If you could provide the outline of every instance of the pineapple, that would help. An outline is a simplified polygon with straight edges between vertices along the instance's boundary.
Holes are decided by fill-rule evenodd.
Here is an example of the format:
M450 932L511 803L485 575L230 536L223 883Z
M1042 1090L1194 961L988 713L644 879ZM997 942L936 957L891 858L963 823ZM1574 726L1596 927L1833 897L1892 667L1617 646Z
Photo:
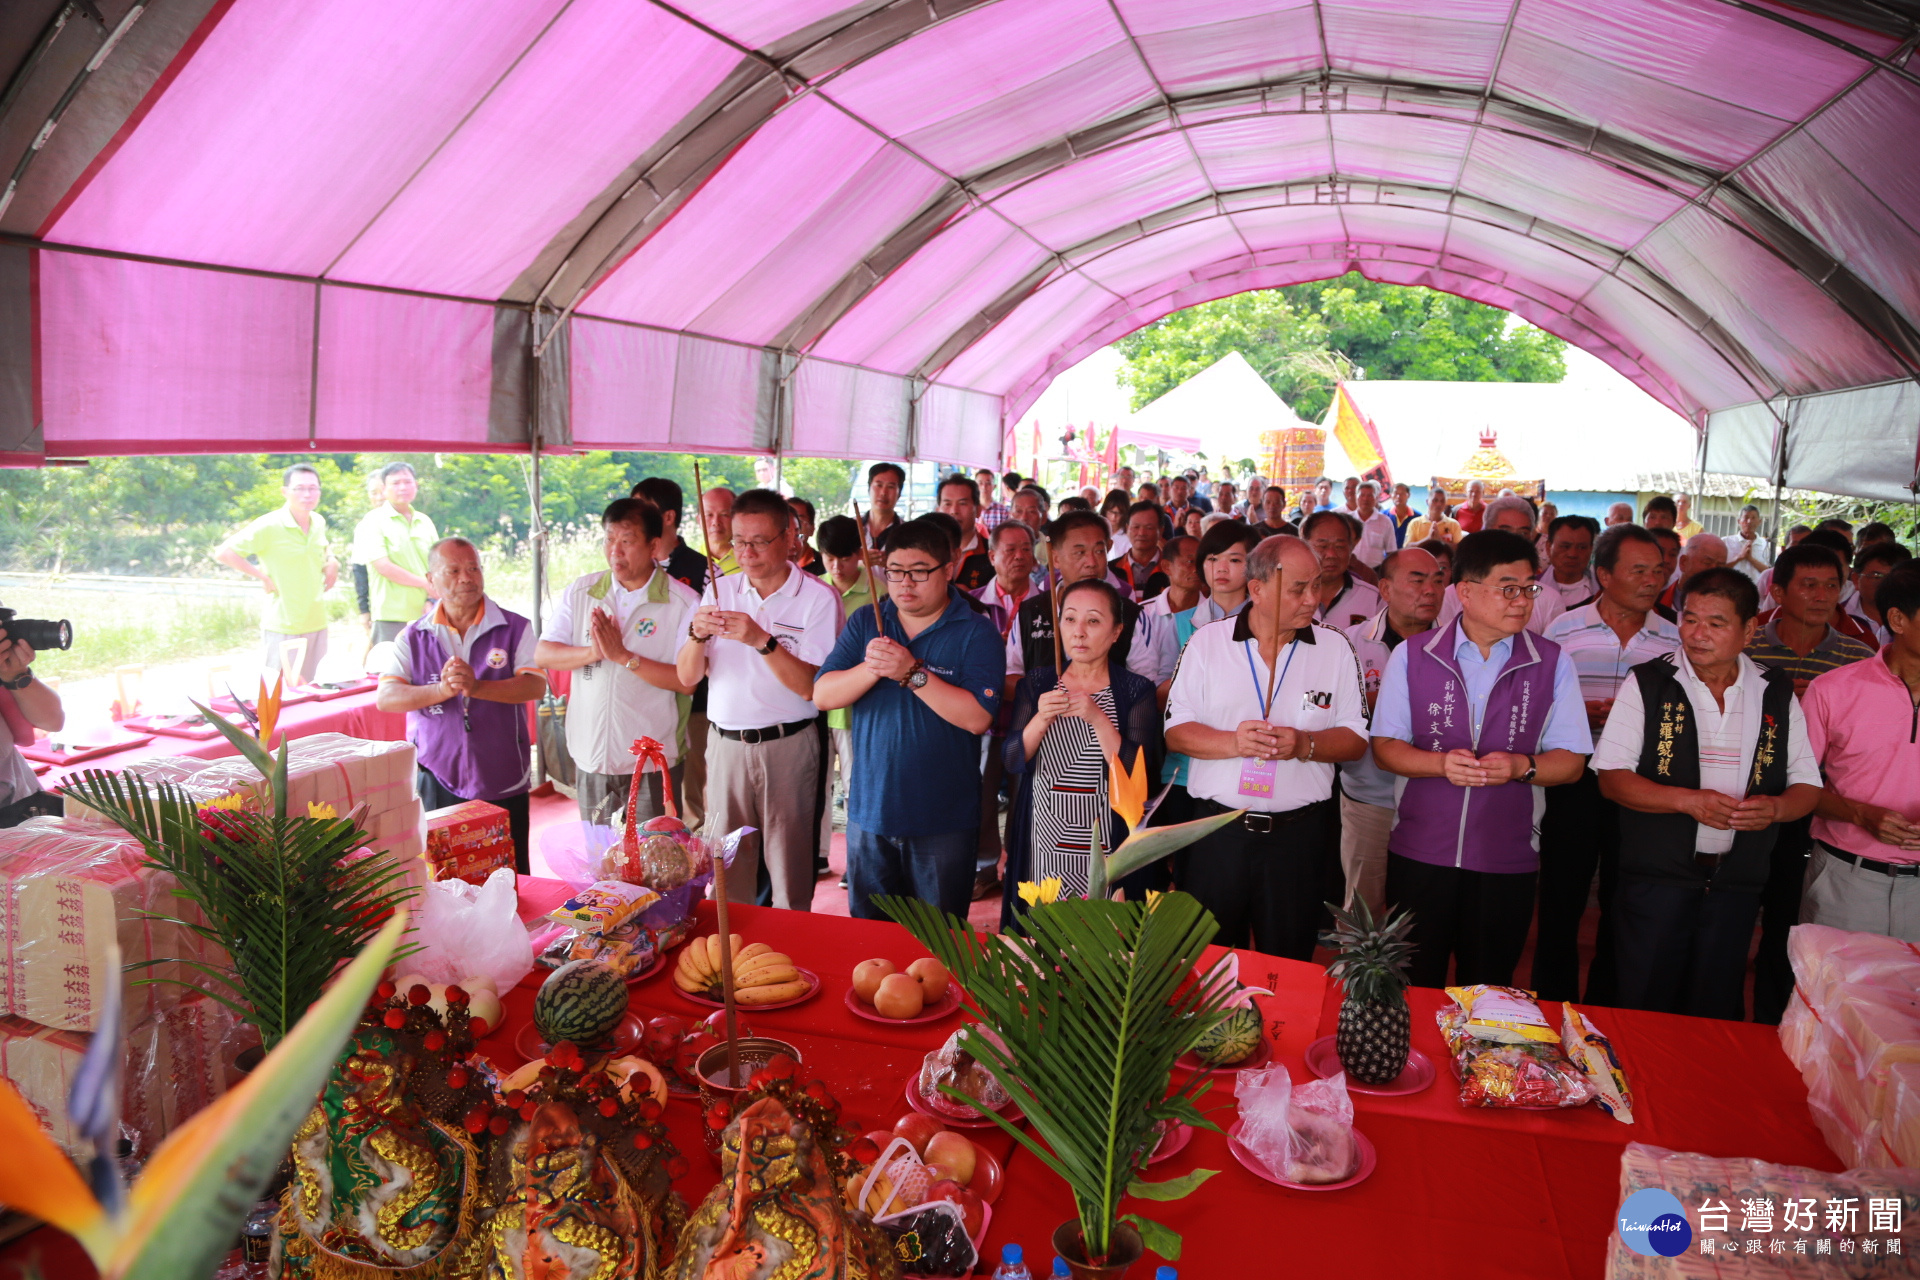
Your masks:
M1406 939L1413 920L1408 910L1377 923L1365 901L1356 897L1351 909L1331 908L1336 922L1333 939L1337 954L1328 972L1343 983L1346 992L1338 1017L1336 1047L1340 1063L1352 1078L1364 1084L1383 1085L1394 1081L1405 1068L1410 1052L1410 1015L1405 996L1408 963L1415 946Z

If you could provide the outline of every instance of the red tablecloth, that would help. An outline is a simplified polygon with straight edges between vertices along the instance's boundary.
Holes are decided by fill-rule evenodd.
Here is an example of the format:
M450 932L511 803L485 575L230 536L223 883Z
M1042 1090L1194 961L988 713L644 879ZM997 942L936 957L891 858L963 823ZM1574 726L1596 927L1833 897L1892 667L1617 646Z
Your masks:
M405 714L377 711L373 689L326 701L305 702L283 709L275 742L331 731L374 741L396 741L405 738ZM90 769L120 770L137 761L169 756L215 759L239 754L224 737L192 739L156 734L149 744L47 771L39 780L46 790L56 790L61 783Z

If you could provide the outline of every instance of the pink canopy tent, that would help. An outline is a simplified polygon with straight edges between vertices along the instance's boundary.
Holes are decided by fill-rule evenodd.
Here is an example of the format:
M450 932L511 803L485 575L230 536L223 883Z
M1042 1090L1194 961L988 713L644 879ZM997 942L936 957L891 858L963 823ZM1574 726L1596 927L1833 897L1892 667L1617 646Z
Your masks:
M1912 140L1920 131L1913 0L938 0L487 0L150 0L13 0L0 15L0 58L13 70L0 106L0 447L25 459L150 450L682 448L986 461L1050 378L1095 348L1169 311L1236 292L1359 270L1376 279L1433 286L1508 308L1594 352L1697 425L1702 466L1806 486L1894 497L1913 481L1920 408L1920 192Z

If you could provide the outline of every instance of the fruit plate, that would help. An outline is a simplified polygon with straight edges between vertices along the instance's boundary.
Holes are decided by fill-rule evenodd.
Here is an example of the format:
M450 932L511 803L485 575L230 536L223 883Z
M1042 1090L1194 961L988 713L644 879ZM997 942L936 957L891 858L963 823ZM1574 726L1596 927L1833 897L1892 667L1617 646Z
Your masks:
M968 1189L980 1196L983 1203L991 1207L1000 1197L1004 1183L1004 1169L997 1157L976 1143L976 1165L973 1177L968 1184Z
M787 1000L763 1004L744 1005L736 999L736 1009L751 1010L755 1014L792 1007L811 999L819 993L821 982L819 976L811 970L796 966L797 974L810 985L805 993ZM709 1008L724 1008L724 1001L711 999L682 989L676 985L675 990L682 998L692 1003Z
M982 1203L981 1225L976 1233L970 1238L979 1260L976 1264L976 1269L988 1261L984 1251L984 1240L992 1220L993 1212L990 1200ZM936 1278L913 1272L902 1271L902 1280L936 1280Z
M628 1012L623 1017L607 1042L589 1046L579 1046L584 1056L610 1051L620 1055L630 1054L640 1047L644 1026L643 1021L636 1013ZM553 1046L542 1040L534 1024L530 1020L516 1035L513 1046L528 1060L546 1057Z
M950 984L947 991L938 1001L925 1007L919 1015L904 1019L891 1018L881 1014L872 1006L862 1001L850 986L845 993L845 1004L856 1017L885 1024L905 1026L931 1022L947 1017L959 1008L961 1003L959 987Z
M1347 1090L1353 1092L1387 1096L1416 1094L1430 1086L1436 1075L1432 1061L1417 1049L1411 1049L1406 1067L1394 1080L1384 1085L1372 1085L1359 1082L1349 1072L1346 1081ZM1337 1051L1336 1036L1328 1035L1315 1040L1305 1052L1305 1065L1316 1077L1327 1078L1343 1070Z
M1228 1131L1229 1148L1235 1159L1250 1172L1273 1184L1290 1189L1315 1192L1340 1190L1356 1185L1370 1176L1377 1164L1377 1157L1373 1146L1357 1128L1351 1130L1360 1159L1358 1169L1351 1177L1338 1182L1315 1184L1298 1183L1280 1178L1269 1172L1256 1156L1238 1140L1242 1122L1237 1119Z
M1150 1166L1171 1158L1186 1148L1193 1138L1193 1127L1182 1122L1166 1133L1146 1163Z
M918 1087L918 1073L907 1079L905 1086L906 1100L913 1110L938 1120L950 1128L962 1129L971 1128L998 1128L995 1122L983 1114L977 1119L962 1119L935 1110L920 1093ZM1017 1123L1024 1118L1023 1112L1010 1100L998 1114L1010 1123Z
M1256 1049L1245 1059L1236 1063L1210 1067L1202 1063L1194 1053L1190 1051L1180 1056L1176 1061L1176 1067L1185 1070L1200 1070L1218 1074L1232 1074L1242 1070L1259 1069L1269 1064L1272 1059L1271 1044L1263 1038Z

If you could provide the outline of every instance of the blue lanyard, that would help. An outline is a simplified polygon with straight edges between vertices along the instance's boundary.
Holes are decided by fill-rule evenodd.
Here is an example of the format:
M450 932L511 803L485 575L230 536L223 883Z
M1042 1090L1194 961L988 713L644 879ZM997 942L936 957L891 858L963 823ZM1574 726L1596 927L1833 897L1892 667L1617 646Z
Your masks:
M1253 656L1255 641L1250 640L1242 643L1249 668L1250 676L1253 682L1257 701L1262 703L1262 720L1268 722L1272 703L1267 701L1261 689ZM1277 698L1282 687L1299 642L1296 636L1288 645L1286 660L1275 683L1273 696Z

